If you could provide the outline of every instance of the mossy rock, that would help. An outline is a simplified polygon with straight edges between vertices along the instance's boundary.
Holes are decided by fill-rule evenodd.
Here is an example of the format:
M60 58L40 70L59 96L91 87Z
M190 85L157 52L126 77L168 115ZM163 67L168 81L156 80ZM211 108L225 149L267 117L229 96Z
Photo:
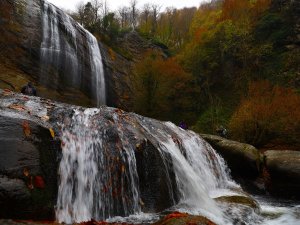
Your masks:
M226 161L234 177L240 177L254 179L258 177L262 160L259 151L255 147L251 145L230 140L215 135L201 134L199 135L206 140L218 153L222 155L222 156Z
M214 199L218 202L219 202L235 204L239 204L250 207L251 208L255 209L259 209L259 206L257 202L253 199L247 196L222 196Z

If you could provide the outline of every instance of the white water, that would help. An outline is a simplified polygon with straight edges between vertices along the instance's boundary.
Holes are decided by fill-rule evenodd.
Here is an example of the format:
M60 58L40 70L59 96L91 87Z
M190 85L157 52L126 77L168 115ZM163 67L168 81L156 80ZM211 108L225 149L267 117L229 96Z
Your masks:
M60 84L54 84L53 81L57 79L53 77L55 74L54 70L65 78L68 78L68 86L79 88L81 87L82 77L86 71L81 70L83 67L80 53L78 50L78 39L83 42L81 35L77 32L83 33L87 41L89 53L87 57L90 64L91 74L91 80L92 94L98 106L106 104L106 94L104 73L102 59L98 43L95 37L86 30L67 15L53 5L46 1L42 1L42 16L43 38L40 53L42 66L41 67L40 83L57 87Z
M97 101L97 105L99 106L106 103L106 93L104 75L102 60L98 43L96 39L93 35L88 32L87 31L89 46L90 50L91 54L90 53L91 59L90 58L91 64L91 66L93 74L94 75L92 81L95 86L97 86L93 89L96 90L95 96Z
M151 126L147 126L147 122L142 119L140 123L148 134L155 138L159 144L158 147L162 154L167 153L171 155L173 162L177 183L180 193L180 200L178 204L174 209L192 214L199 214L207 217L219 224L225 224L224 216L221 209L216 205L215 201L209 195L225 188L231 188L238 187L229 177L224 160L215 152L215 150L196 134L190 131L186 131L169 122L164 124L174 133L169 133Z
M113 152L105 142L107 137L105 124L92 117L100 113L98 109L88 109L83 112L76 110L72 119L70 126L63 128L62 140L63 146L62 145L63 156L59 167L60 183L58 193L57 209L56 214L58 221L68 223L87 221L92 219L101 220L115 216L119 213L125 215L140 213L139 198L137 188L137 176L135 159L133 154L133 150L125 143L126 139L122 137L122 133L119 133L121 139L120 148L115 157L112 156ZM120 167L115 163L122 164ZM129 185L125 185L126 181Z
M56 215L59 222L69 223L87 221L92 219L101 220L117 216L127 216L141 213L138 178L135 155L135 146L130 143L129 134L125 132L119 114L112 111L113 124L107 125L107 121L101 121L101 109L88 109L84 111L76 110L68 125L62 125L62 148L63 156L61 160L59 171L60 177ZM210 196L215 190L238 186L228 176L223 159L204 141L194 133L185 131L170 123L162 124L166 132L152 126L151 120L145 121L137 116L135 118L138 122L144 135L155 141L162 157L166 160L167 154L171 155L172 162L176 178L176 189L179 190L180 201L174 206L174 210L204 215L220 224L225 223L222 211ZM112 125L118 138L110 147L108 130ZM119 199L115 199L113 191L119 184L123 185L119 191ZM114 171L118 166L119 160L123 164L121 174L116 175ZM114 157L119 159L111 164L110 160L115 150L118 153ZM168 191L172 192L171 184ZM110 182L110 187L106 186ZM120 181L113 180L115 178Z
M275 205L271 202L256 197L262 208L253 208L238 204L224 203L217 203L212 199L221 196L249 196L229 177L224 160L216 153L214 149L195 133L191 131L185 131L169 122L165 123L160 122L133 114L125 114L114 109L105 107L98 109L75 110L71 120L66 120L62 125L62 157L59 169L60 180L56 214L58 222L70 224L94 219L98 221L105 220L109 222L144 223L151 223L157 221L160 217L159 213L143 212L143 207L140 206L141 198L139 187L139 180L135 155L136 146L132 141L136 135L152 144L157 150L163 160L166 171L172 171L175 175L175 183L171 183L171 175L166 176L168 183L168 191L172 197L174 204L168 211L177 211L186 212L193 215L201 215L207 217L217 224L277 225L281 224L296 225L300 219L300 205L290 206ZM178 194L177 198L173 196L173 192Z

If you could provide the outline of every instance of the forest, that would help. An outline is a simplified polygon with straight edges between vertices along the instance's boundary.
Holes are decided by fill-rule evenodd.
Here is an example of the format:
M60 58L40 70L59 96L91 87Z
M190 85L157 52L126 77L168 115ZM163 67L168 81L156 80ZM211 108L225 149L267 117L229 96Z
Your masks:
M104 42L116 49L117 39L125 33L134 30L157 45L168 48L168 55L164 58L152 52L147 53L142 62L135 69L134 100L134 111L144 115L164 120L170 120L174 122L186 121L193 130L200 132L214 133L219 126L226 126L231 137L258 146L262 146L273 142L279 144L299 143L300 121L300 111L299 36L297 37L299 30L299 5L298 1L264 0L217 0L203 4L199 7L178 9L170 8L163 10L161 6L149 3L137 9L138 1L133 0L130 5L119 8L116 12L109 11L105 2L95 0L86 4L79 4L72 16Z

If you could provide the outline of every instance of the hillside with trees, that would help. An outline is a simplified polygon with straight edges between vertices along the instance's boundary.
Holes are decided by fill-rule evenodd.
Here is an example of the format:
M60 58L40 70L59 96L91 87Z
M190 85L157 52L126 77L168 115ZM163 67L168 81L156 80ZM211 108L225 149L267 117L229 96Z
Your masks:
M143 59L132 72L134 78L132 89L134 94L132 110L144 115L175 122L186 121L191 128L199 132L206 132L213 133L221 125L227 127L231 137L259 146L274 142L284 144L300 142L296 138L300 133L299 101L300 79L300 68L299 27L300 3L296 1L268 0L214 0L199 7L178 9L172 8L163 8L159 5L149 3L140 7L137 0L132 0L128 6L124 6L113 12L107 6L107 1L94 0L85 4L81 3L77 7L77 11L72 14L75 19L113 49L121 54L126 55L118 41L126 33L136 31L143 37L160 46L168 48L168 58L159 56L153 52L148 52Z

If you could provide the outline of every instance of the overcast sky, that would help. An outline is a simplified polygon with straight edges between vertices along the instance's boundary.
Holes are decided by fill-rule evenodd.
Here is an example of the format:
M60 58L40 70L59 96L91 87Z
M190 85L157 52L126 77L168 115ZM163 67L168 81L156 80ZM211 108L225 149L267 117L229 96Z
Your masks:
M161 5L164 8L169 6L173 6L177 8L189 7L194 6L198 7L199 6L201 2L205 2L207 0L137 0L138 4L138 7L142 7L145 3L153 3ZM58 7L63 9L74 10L76 6L77 3L83 1L83 0L48 0L48 1L52 3ZM108 5L111 10L115 10L122 6L126 5L125 6L129 5L130 0L107 0ZM84 2L88 2L88 0L84 0L84 1Z

